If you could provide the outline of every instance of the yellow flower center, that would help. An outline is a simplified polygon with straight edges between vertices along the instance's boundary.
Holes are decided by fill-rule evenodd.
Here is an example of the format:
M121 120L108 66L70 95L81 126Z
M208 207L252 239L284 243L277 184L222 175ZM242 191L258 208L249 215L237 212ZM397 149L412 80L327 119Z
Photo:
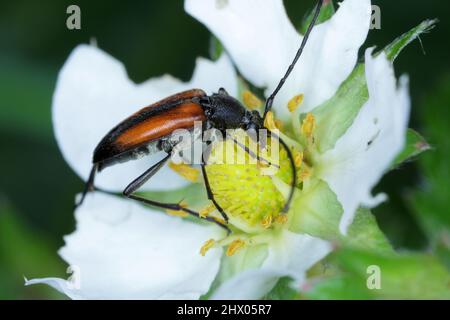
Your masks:
M254 160L248 153L244 152L244 164L235 164L235 156L229 156L230 152L238 153L242 151L234 142L228 139L217 144L213 149L206 168L211 188L215 198L218 203L230 217L230 223L242 231L249 233L259 232L269 228L272 224L272 220L278 216L286 201L283 195L272 181L272 176L266 174L268 163ZM287 184L291 183L292 179L289 159L285 150L279 148L279 163L280 169L276 171L275 176ZM267 161L271 162L271 146L268 140L267 149L263 152L254 151L254 154L258 154Z

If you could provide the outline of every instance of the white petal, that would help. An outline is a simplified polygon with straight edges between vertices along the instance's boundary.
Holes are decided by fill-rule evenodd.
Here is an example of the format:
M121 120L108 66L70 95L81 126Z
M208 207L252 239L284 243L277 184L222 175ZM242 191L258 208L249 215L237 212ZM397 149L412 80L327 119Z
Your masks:
M202 245L208 238L221 239L225 233L213 225L199 225L157 212L130 201L98 193L88 194L85 204L76 211L77 229L73 234L65 237L66 245L59 251L62 257L77 273L79 289L70 282L59 279L50 278L33 280L28 284L47 283L72 298L95 299L197 299L208 291L220 265L221 249L213 249L204 257L198 253Z
M275 286L279 278L286 276L292 276L289 272L289 270L265 269L253 269L251 270L247 270L237 275L220 286L210 299L215 300L259 300Z
M92 46L80 45L71 54L60 73L53 99L53 121L56 138L66 160L78 175L86 180L92 165L92 157L93 151L100 140L111 128L124 119L141 108L177 92L194 88L201 88L210 93L224 87L234 96L237 92L237 82L235 72L229 59L225 54L216 62L212 62L205 59L199 58L191 82L184 83L168 75L157 78L151 79L141 84L135 84L129 79L123 64L104 52ZM122 191L128 183L141 174L164 155L160 154L153 157L146 157L109 168L97 176L96 185L101 188L113 191ZM171 190L188 184L189 183L168 168L163 168L153 179L143 186L143 190Z
M243 75L255 85L267 88L266 95L272 92L291 63L302 39L291 23L280 0L233 0L221 1L199 0L185 0L186 11L207 26L222 42ZM315 27L299 62L277 98L274 105L280 117L285 119L290 116L286 107L288 100L302 92L306 96L300 111L307 112L330 98L353 69L357 60L358 50L365 40L369 29L371 12L370 0L345 0L334 16L328 21Z
M286 61L293 58L292 54L301 41L301 37L292 25L285 11L282 1L276 0L229 0L221 1L199 0L185 0L185 10L191 15L207 26L222 42L245 77L259 87L266 86L278 80L286 67Z
M275 285L280 277L288 276L294 280L294 287L299 288L305 277L306 271L323 258L331 251L331 245L326 241L306 235L295 234L285 230L269 247L269 253L267 258L259 269L246 270L227 281L213 294L212 299L234 299L232 300L243 299L248 300L259 299L269 292Z
M390 166L396 155L404 148L410 109L410 101L408 87L408 81L407 77L402 77L399 86L397 85L392 64L386 57L384 53L375 58L371 56L373 49L368 49L366 53L366 75L369 92L369 100L363 107L352 125L346 133L337 143L334 149L327 152L320 161L322 161L322 177L330 186L336 194L344 209L344 213L340 226L341 232L345 233L352 221L356 210L361 205L371 207L380 203L386 197L382 195L372 198L371 191L385 172Z
M75 286L73 285L75 284L70 281L58 278L43 278L39 279L33 279L29 280L25 279L25 285L27 286L37 284L45 284L68 296L70 298L74 300L81 300L85 299L82 296L81 297L77 291L78 290L74 290Z

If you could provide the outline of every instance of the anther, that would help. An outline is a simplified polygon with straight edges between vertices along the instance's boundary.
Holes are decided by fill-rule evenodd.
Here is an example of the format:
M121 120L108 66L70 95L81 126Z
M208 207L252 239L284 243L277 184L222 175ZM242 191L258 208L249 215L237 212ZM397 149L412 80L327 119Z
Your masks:
M304 164L303 165L301 169L298 173L298 177L299 181L303 181L311 177L311 169L308 165Z
M265 125L269 130L273 130L277 129L277 126L275 121L273 111L272 113L271 111L267 113L265 121Z
M216 210L216 208L213 203L210 203L210 204L199 211L199 215L201 218L205 218L209 216L209 214Z
M273 220L273 218L271 214L269 214L265 216L261 222L261 225L266 229L270 228L272 224Z
M203 245L200 250L200 254L203 256L205 256L207 252L208 251L215 245L216 241L213 239L209 239L211 240L206 241Z
M226 251L226 255L228 256L232 256L240 249L245 245L245 242L243 240L237 239L238 240L234 240L231 244L230 243Z
M315 129L316 126L315 119L314 115L312 113L308 113L306 117L303 121L301 129L303 135L307 137L307 138L311 138Z
M302 166L303 160L303 152L296 152L294 156L294 162L296 167L299 168Z
M286 214L282 214L278 216L277 216L275 220L275 222L282 225L286 223L288 219L288 216Z
M301 94L294 96L288 103L288 108L291 113L297 110L300 105L302 104L304 97L304 95L302 94Z

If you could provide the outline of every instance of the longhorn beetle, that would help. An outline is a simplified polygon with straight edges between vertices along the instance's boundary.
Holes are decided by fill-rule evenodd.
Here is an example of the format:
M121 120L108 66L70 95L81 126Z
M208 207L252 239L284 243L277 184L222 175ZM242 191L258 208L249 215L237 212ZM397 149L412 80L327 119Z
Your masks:
M124 196L149 205L171 210L182 211L200 218L199 213L183 207L178 204L168 204L144 198L133 194L160 169L164 166L171 157L176 144L169 138L176 129L193 129L195 121L202 121L203 129L214 128L224 134L226 129L235 129L254 130L265 129L270 135L279 139L280 143L287 153L291 167L293 179L289 195L282 212L287 213L294 193L296 182L296 170L291 150L283 140L264 127L264 121L273 104L275 98L294 68L302 53L313 28L317 20L324 0L318 0L313 18L305 34L301 44L291 64L275 89L266 101L264 114L262 118L257 111L249 111L236 99L228 95L223 87L216 93L209 96L201 89L194 89L173 95L142 109L129 117L110 130L97 146L93 155L93 166L81 198L77 206L82 204L87 193L95 189L94 184L95 174L109 166L138 158L142 155L160 151L165 151L168 155L151 167L127 186L123 192ZM228 216L217 202L211 189L205 168L206 164L205 158L203 155L201 166L202 173L208 197L213 203L225 220L225 224L211 217L202 218L217 224L230 232L227 226ZM239 145L249 151L245 146Z

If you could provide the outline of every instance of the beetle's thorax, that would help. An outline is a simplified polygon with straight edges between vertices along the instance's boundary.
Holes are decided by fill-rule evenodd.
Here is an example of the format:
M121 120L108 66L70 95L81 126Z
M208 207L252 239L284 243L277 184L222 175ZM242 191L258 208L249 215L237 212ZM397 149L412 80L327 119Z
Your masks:
M236 99L224 93L219 91L219 93L208 96L202 105L204 108L207 119L212 126L213 127L220 130L241 128L245 130L262 128L262 119L257 111L249 111Z

